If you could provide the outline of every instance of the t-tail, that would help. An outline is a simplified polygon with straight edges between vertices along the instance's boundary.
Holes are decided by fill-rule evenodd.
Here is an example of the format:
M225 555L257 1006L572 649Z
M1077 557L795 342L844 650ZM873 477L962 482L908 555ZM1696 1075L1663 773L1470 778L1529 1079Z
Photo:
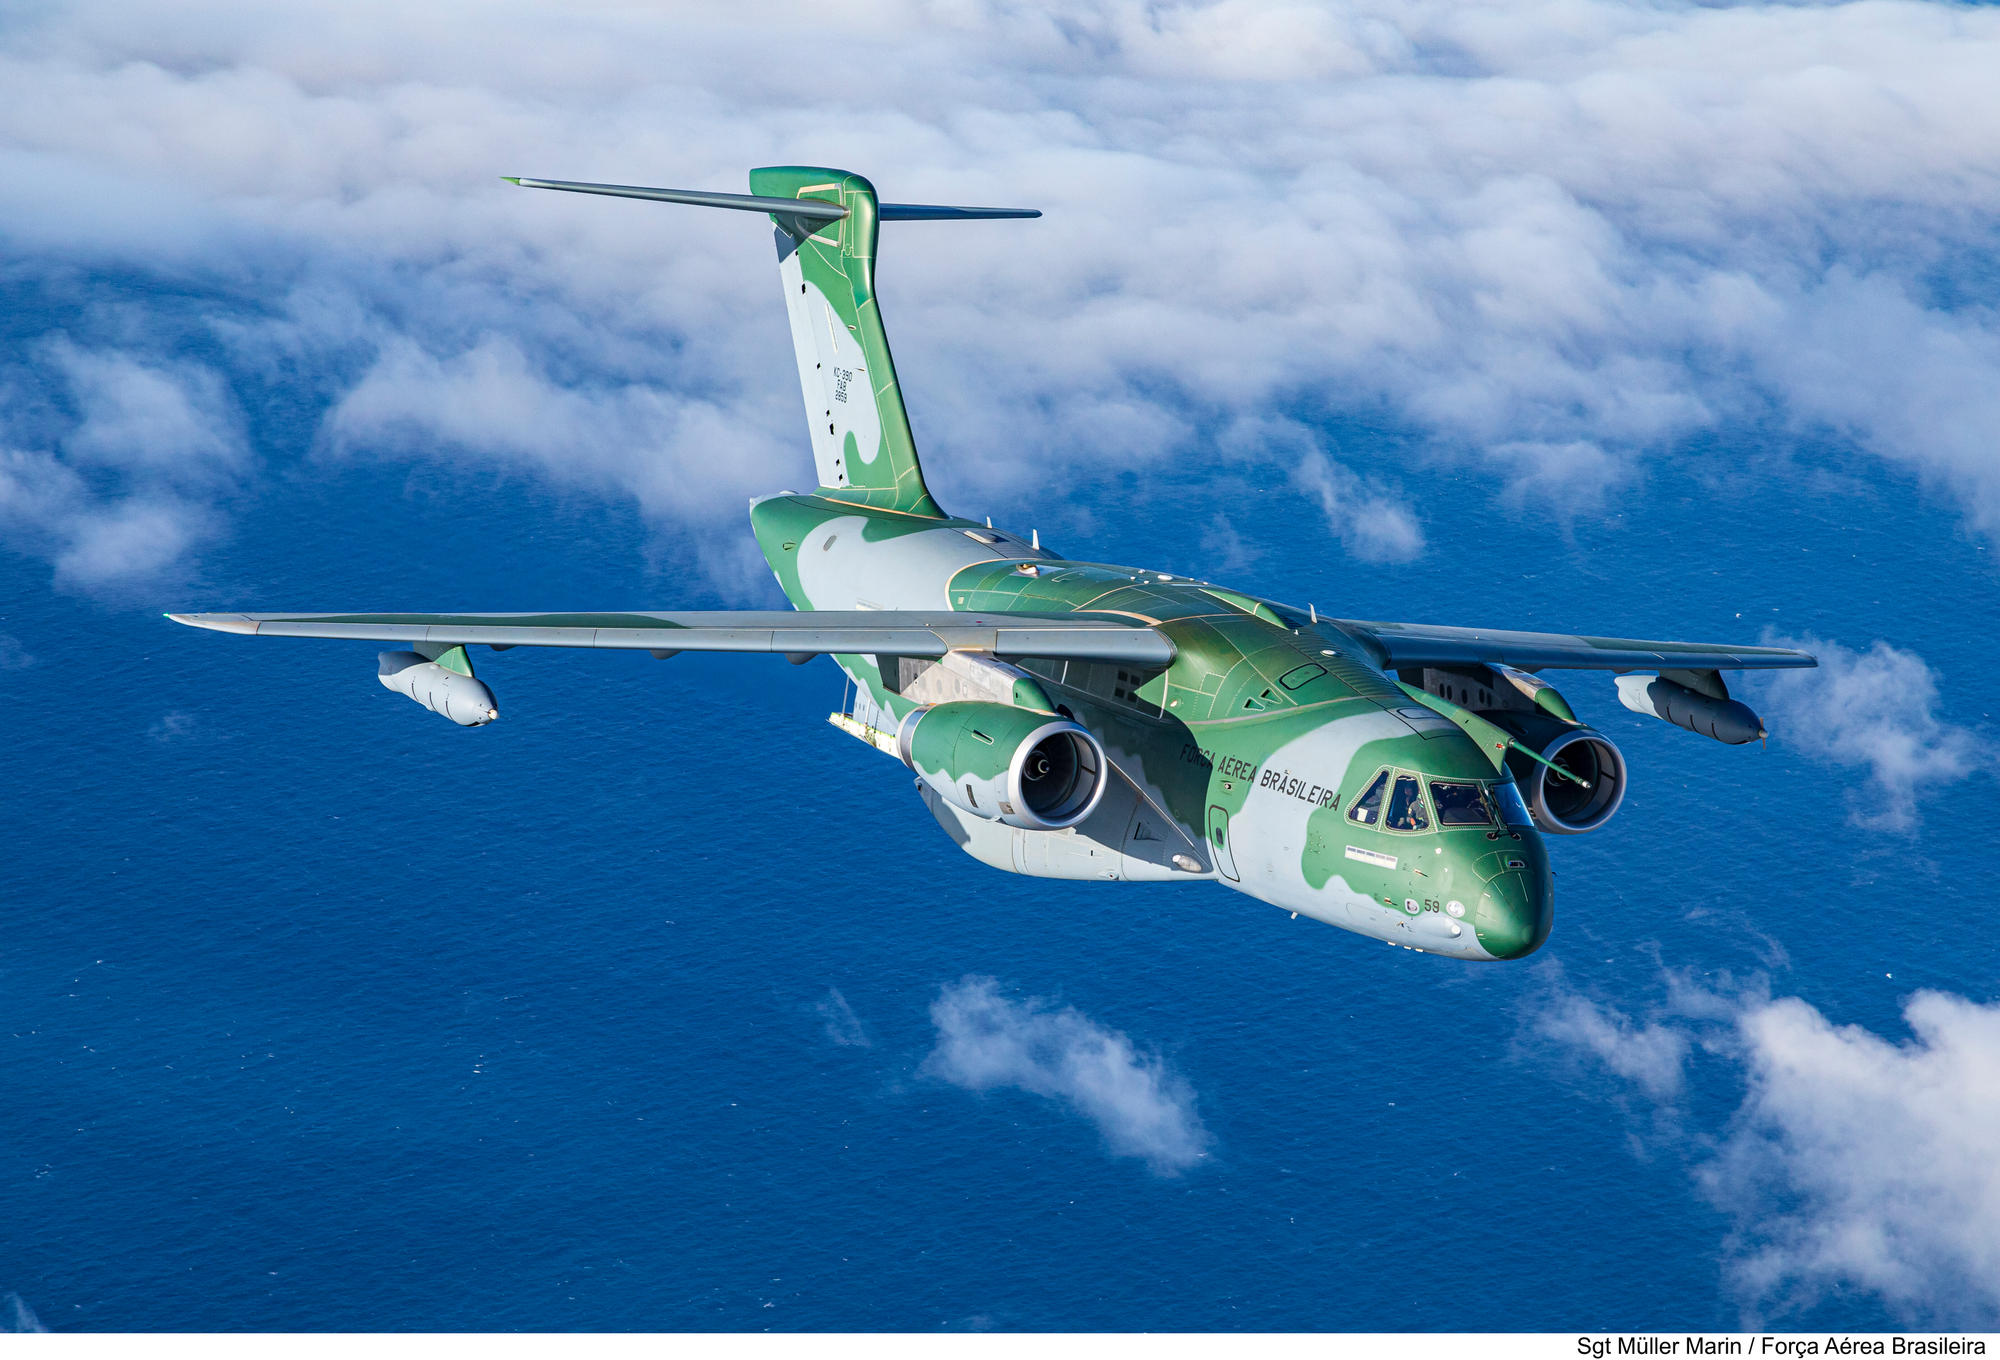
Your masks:
M821 492L835 498L917 516L944 517L926 487L876 297L874 276L879 222L903 220L966 220L1039 217L1038 210L881 203L870 181L853 173L827 168L782 166L751 170L749 195L514 178L522 186L764 212L773 220L781 273Z

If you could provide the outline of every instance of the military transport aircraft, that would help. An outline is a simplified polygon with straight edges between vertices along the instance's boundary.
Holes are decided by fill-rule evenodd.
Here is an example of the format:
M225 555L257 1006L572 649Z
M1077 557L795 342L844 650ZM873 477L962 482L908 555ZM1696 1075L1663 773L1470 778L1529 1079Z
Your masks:
M966 853L1001 870L1041 877L1132 882L1213 881L1278 907L1418 951L1471 960L1519 959L1542 945L1552 926L1552 882L1543 835L1597 831L1618 810L1628 782L1624 758L1538 671L1610 670L1623 706L1732 745L1764 737L1758 716L1730 697L1720 671L1816 665L1801 651L1344 620L1169 572L1069 559L984 521L949 516L927 492L877 303L874 274L879 222L1040 216L1036 211L881 203L867 179L831 168L771 167L750 172L750 196L517 178L516 185L768 213L774 234L820 486L752 501L751 529L795 611L509 614L174 614L179 623L250 635L394 641L377 659L380 683L467 727L497 718L494 695L475 675L469 648L565 647L782 653L795 663L830 654L852 681L853 702L829 721L907 766L936 821Z

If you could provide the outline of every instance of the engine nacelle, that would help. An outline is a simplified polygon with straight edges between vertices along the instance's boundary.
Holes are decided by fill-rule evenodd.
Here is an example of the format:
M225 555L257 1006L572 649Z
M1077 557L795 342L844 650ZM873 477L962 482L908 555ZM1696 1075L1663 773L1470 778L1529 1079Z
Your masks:
M1760 739L1766 734L1759 715L1739 701L1699 692L1667 678L1650 674L1629 674L1615 677L1620 704L1634 712L1656 717L1726 744L1746 744Z
M386 651L378 654L378 679L386 688L406 696L463 727L483 725L497 719L497 705L489 688L476 678L449 669L412 652Z
M1550 834L1580 834L1601 828L1621 806L1627 783L1627 771L1622 755L1608 738L1593 729L1540 715L1517 712L1489 712L1481 715L1575 778L1571 780L1511 749L1505 759L1539 829Z
M1104 792L1108 763L1099 741L1081 725L1043 713L990 701L944 702L914 710L899 726L897 751L925 785L954 806L983 818L1031 830L1056 830L1080 823L1095 809Z

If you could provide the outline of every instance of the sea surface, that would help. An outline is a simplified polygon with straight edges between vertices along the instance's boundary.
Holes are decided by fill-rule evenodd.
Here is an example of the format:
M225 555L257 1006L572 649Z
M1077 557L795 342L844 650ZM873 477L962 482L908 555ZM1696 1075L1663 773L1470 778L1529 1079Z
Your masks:
M968 859L934 826L901 767L826 725L843 685L830 661L520 651L477 657L503 718L463 731L379 687L372 644L261 640L176 628L162 609L605 609L772 605L776 590L721 593L629 505L475 468L320 459L301 452L174 586L112 598L59 591L39 558L0 558L0 631L12 636L0 793L0 1286L51 1329L1735 1329L1746 1315L1728 1268L1745 1226L1696 1174L1743 1098L1740 1070L1696 1053L1672 1116L1537 1022L1558 997L1582 995L1635 1016L1664 1003L1669 976L1802 997L1833 1020L1899 1039L1912 990L1995 997L1996 786L1983 778L1943 786L1908 832L1856 825L1866 770L1809 759L1780 726L1767 747L1727 748L1618 708L1608 676L1559 682L1628 755L1631 793L1606 831L1556 842L1557 927L1546 949L1518 965L1466 965L1386 947L1211 886L1097 886L1014 878ZM1059 449L1010 508L955 497L948 438L927 444L939 499L1081 557L1193 573L1345 616L1757 642L1767 632L1914 650L1941 676L1940 719L1980 727L1991 713L2000 607L1991 553L1947 496L1855 454L1723 440L1662 455L1597 508L1522 502L1485 472L1384 431L1327 430L1341 459L1397 480L1427 528L1429 551L1412 564L1355 563L1280 468L1218 462L1066 488ZM938 1074L933 1003L971 977L1049 1015L1069 1007L1191 1091L1207 1155L1178 1169L1119 1153L1085 1110L1014 1085L973 1092ZM1776 1320L1805 1329L1892 1328L1899 1317L1863 1290L1829 1290Z

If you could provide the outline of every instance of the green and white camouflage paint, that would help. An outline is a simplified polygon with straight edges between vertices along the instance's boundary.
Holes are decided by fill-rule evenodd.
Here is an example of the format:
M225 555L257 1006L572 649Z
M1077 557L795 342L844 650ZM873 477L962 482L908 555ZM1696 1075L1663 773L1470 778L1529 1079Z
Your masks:
M874 290L880 222L1035 216L1031 211L884 204L860 175L814 166L753 170L750 196L519 179L520 185L765 212L772 223L819 486L753 501L751 529L796 614L751 611L521 615L202 614L169 617L222 631L289 636L368 638L407 644L379 662L384 684L468 727L490 723L499 710L468 660L467 645L749 651L835 658L853 696L830 720L916 773L918 792L944 831L973 858L1011 873L1081 880L1212 883L1306 917L1422 952L1478 961L1523 958L1548 939L1554 913L1545 835L1595 831L1616 811L1627 781L1623 759L1537 671L1564 669L1615 671L1621 704L1729 743L1761 738L1762 723L1728 694L1721 670L1815 665L1810 655L1784 650L1341 620L1164 571L1068 559L1004 530L944 513L927 490Z

